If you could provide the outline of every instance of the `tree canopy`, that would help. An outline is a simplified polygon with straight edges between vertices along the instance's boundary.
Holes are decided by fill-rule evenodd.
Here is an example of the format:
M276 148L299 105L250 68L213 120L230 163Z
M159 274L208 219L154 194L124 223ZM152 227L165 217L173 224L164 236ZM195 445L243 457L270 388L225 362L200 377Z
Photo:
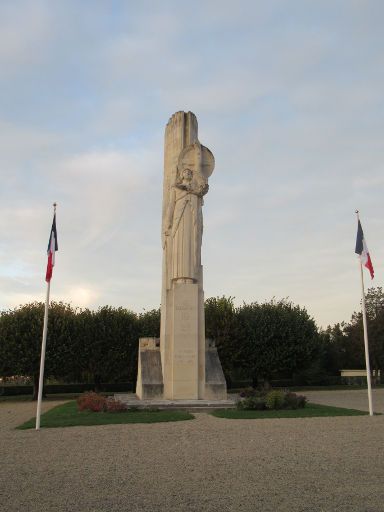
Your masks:
M354 312L349 323L337 324L323 331L319 330L306 309L285 299L262 302L254 302L235 307L234 298L222 296L207 299L205 303L206 337L215 340L225 374L229 383L234 372L239 371L255 383L260 379L269 380L277 376L290 376L301 373L305 382L320 380L326 375L338 375L340 368L364 368L364 351L362 317L361 312ZM45 371L46 376L73 382L119 382L136 380L138 343L139 337L160 337L160 310L156 309L137 314L125 308L101 307L97 311L75 308L68 304L51 302L50 306ZM0 313L0 376L25 375L33 377L36 383L38 379L44 310L44 304L35 302ZM381 287L368 289L366 299L371 365L375 370L384 368L384 293Z

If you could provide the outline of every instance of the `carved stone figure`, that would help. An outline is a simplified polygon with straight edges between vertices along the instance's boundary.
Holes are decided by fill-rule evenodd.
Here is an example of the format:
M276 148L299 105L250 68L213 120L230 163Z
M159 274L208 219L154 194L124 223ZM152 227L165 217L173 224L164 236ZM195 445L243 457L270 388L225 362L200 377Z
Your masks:
M226 384L216 349L211 347L206 347L205 332L203 274L201 262L201 251L203 227L202 209L204 196L208 191L208 179L214 170L214 158L210 150L199 143L197 135L198 130L196 117L193 113L177 112L172 116L167 125L165 135L162 230L163 260L163 275L161 311L160 354L154 348L150 355L157 365L161 362L163 388L157 383L156 393L162 393L165 399L226 399ZM143 367L150 361L144 345L140 351L137 393L140 398L150 397L154 390L154 383L145 376L154 372Z
M172 244L172 264L171 279L180 282L197 282L199 278L201 262L201 249L203 225L202 213L203 197L208 191L208 184L202 174L182 165L178 170L176 182L171 188L170 197L166 221L165 242Z
M212 153L197 141L182 150L179 157L175 176L169 191L168 203L163 224L163 247L166 252L166 267L168 275L168 289L174 279L179 282L199 282L201 275L201 250L203 227L203 218L202 214L203 196L209 191L208 178L214 167L214 159Z

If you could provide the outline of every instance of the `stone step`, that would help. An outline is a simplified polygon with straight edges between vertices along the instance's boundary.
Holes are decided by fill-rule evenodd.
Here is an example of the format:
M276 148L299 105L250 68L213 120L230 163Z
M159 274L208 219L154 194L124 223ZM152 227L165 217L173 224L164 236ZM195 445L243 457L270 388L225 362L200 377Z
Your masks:
M151 399L144 400L140 400L133 394L114 394L115 400L119 400L129 407L136 407L140 409L178 410L184 410L192 412L208 412L220 409L232 409L236 407L236 403L234 399L222 400L212 401L214 400L149 400Z

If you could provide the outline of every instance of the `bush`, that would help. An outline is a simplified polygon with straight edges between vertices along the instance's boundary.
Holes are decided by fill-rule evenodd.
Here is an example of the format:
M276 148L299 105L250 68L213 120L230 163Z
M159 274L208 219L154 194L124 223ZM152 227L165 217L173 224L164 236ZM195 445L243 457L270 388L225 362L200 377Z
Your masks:
M273 390L267 393L267 392L249 388L244 390L240 394L241 398L236 405L238 410L254 410L275 409L273 410L282 409L296 409L305 407L307 400L305 396L299 395L288 391L278 390Z
M239 410L262 410L266 409L265 395L264 397L260 396L258 397L254 396L250 396L238 401L236 405Z
M285 394L284 401L284 408L289 409L293 409L304 408L307 400L305 396L295 394L297 393L288 392Z
M127 410L127 405L122 402L111 397L106 399L106 406L105 408L106 412L113 412L111 413L120 412L126 412Z
M112 397L105 398L105 397L94 392L86 392L77 399L77 405L79 411L89 410L95 412L111 412L109 413L123 412L127 411L127 406L122 402Z
M106 410L106 402L107 402L106 398L93 392L86 392L77 399L77 405L79 411L89 410L95 412L100 412Z
M286 392L285 394L284 391L277 390L273 390L269 392L268 392L266 396L265 402L267 409L273 409L275 410L282 409L284 405Z
M240 397L244 398L253 397L260 397L264 396L265 398L265 392L259 389L251 387L248 387L240 391Z

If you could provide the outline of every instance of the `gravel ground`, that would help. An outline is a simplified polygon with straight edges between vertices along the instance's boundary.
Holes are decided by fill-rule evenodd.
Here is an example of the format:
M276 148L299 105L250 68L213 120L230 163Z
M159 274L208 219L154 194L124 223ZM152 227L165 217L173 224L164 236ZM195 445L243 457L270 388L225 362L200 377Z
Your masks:
M147 511L231 511L318 512L333 511L384 512L384 416L254 420L224 420L200 412L193 421L140 425L117 425L22 431L15 431L14 427L34 415L34 404L2 402L0 406L0 508L8 512ZM45 403L45 408L55 404Z
M335 390L333 391L307 391L303 393L312 402L347 408L352 408L367 411L369 410L368 401L368 395L367 390ZM384 388L374 389L373 388L372 393L373 411L376 412L384 413Z

